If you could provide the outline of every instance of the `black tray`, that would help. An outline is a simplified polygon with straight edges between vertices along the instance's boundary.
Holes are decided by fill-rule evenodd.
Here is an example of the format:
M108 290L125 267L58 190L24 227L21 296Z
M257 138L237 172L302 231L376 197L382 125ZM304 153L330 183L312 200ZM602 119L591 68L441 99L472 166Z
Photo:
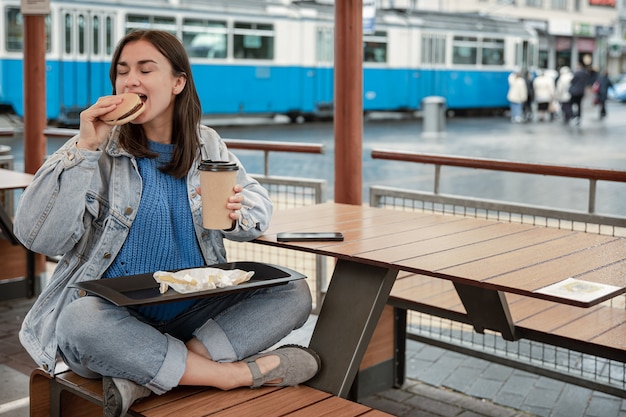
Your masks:
M159 291L159 285L151 273L79 282L68 286L81 289L99 296L119 306L141 305L162 303L211 296L284 284L294 280L306 278L303 274L281 266L255 262L233 262L228 263L210 265L209 267L227 270L238 269L246 271L254 271L254 274L249 281L234 286L184 294L179 293L170 288L163 295Z

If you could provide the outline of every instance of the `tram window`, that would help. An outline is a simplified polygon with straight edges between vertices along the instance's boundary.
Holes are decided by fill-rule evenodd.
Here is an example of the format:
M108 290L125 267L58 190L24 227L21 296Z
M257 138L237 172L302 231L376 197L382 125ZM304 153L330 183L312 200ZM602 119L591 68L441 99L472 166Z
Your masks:
M23 17L19 7L7 7L5 15L5 47L8 52L23 52ZM45 18L46 52L51 51L50 18L48 14Z
M422 64L433 65L440 65L445 64L445 58L446 42L445 35L427 34L423 34L421 40L421 60Z
M10 52L21 52L23 47L23 19L19 8L8 7L5 15L7 20L5 27L6 27L5 37L6 41L6 50Z
M167 31L173 34L177 35L177 28L175 18L171 17L163 16L137 15L128 14L126 18L126 33L139 29L157 29Z
M92 39L92 50L93 54L99 54L100 50L99 46L100 36L100 21L98 16L94 16L93 19L92 26L93 30Z
M272 24L251 23L243 22L235 22L234 29L233 47L234 57L242 59L274 59L274 29Z
M482 45L482 65L504 65L504 40L500 39L492 39L484 38Z
M317 62L322 63L332 63L334 60L334 33L332 28L318 28L317 31L316 52L316 56Z
M107 17L106 20L106 53L107 55L111 55L113 51L114 40L113 39L114 35L113 30L113 23L111 17Z
M526 0L526 6L533 7L542 8L543 6L543 0Z
M217 58L226 58L228 48L227 25L225 21L208 21L204 19L184 19L183 24L183 33L182 37L183 43L190 57Z
M65 53L69 53L68 54L72 52L72 36L73 20L72 15L68 13L68 14L65 15L65 28L64 49Z
M453 40L453 56L452 60L453 64L466 65L477 65L477 58L478 46L476 37L455 36Z
M373 36L367 35L364 36L364 45L363 58L364 62L371 62L382 63L387 62L387 33L383 31L376 31Z
M83 15L79 15L78 18L78 50L79 54L85 54L86 50L85 49L85 19Z

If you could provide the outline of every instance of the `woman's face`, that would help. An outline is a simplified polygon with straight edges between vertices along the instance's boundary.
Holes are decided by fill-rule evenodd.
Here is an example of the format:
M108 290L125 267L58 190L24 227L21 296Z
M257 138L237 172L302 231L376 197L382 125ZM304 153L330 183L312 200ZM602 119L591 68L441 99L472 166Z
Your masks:
M165 124L171 124L175 98L182 90L186 82L185 76L175 76L172 71L172 67L168 59L157 50L150 42L140 40L126 44L123 48L116 66L115 90L118 94L127 92L140 94L146 106L144 112L132 122L138 124L161 126Z

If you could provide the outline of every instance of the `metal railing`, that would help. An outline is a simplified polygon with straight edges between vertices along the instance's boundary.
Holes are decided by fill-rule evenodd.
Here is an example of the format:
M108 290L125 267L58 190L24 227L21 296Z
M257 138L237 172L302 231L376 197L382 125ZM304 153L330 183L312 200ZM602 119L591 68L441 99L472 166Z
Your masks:
M521 222L593 233L626 236L626 217L598 215L594 213L598 181L612 181L626 183L626 171L603 170L511 162L507 161L378 150L373 149L372 158L434 165L434 188L432 192L401 189L373 185L370 189L370 205L377 207L496 219L502 221ZM498 333L487 331L483 334L476 333L472 326L416 311L409 311L407 319L407 337L416 340L521 369L531 372L620 396L626 395L626 361L619 362L530 340L508 341L502 339ZM588 212L580 212L451 195L440 194L439 189L442 173L441 166L452 166L471 169L479 169L576 178L590 180ZM626 309L626 296L620 296L603 304L614 308Z

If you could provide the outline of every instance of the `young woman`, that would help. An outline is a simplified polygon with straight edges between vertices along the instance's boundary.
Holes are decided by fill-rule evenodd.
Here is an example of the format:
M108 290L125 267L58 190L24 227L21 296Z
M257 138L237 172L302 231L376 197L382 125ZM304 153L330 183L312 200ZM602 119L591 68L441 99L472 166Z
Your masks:
M15 220L15 233L27 248L46 255L63 255L46 287L23 322L19 340L35 360L52 374L58 356L81 377L103 377L105 416L123 416L134 401L152 393L161 394L178 385L202 385L226 389L272 385L296 385L313 377L320 368L319 358L311 349L288 345L267 353L260 353L306 322L311 310L311 294L304 279L289 284L235 294L142 307L121 308L97 296L86 296L68 285L74 282L166 270L200 267L227 261L222 238L244 241L258 237L267 229L273 207L264 188L249 176L215 131L200 124L201 110L186 52L178 38L164 31L134 31L121 40L113 56L110 74L114 95L100 98L95 104L81 113L79 133L47 159L21 197ZM203 229L197 165L204 159L235 161L240 167L232 196L224 203L232 211L233 228L226 230ZM116 95L127 92L140 94L146 110L130 124L113 128L99 119L122 102Z

